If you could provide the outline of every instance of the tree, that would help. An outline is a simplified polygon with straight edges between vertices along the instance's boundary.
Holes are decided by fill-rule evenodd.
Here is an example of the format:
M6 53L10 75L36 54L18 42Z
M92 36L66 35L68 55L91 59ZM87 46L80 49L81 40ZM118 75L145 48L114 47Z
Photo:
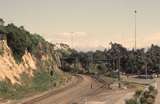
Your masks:
M5 21L1 18L0 19L0 26L4 26Z
M31 33L26 30L25 29L23 26L18 27L16 26L12 23L13 24L8 24L8 25L4 27L7 35L6 34L7 38L7 43L9 47L10 47L13 52L13 55L17 62L21 62L21 59L22 57L25 53L25 51L28 51L32 53L33 54L35 54L35 50L37 49L38 43L43 42L44 44L46 43L44 39L40 36L36 34L37 35L32 35Z
M111 47L107 52L104 53L107 55L105 55L107 59L111 59L112 61L112 68L115 69L121 68L124 69L125 67L125 62L127 58L128 54L128 53L127 49L120 44L114 43L110 43Z
M156 45L154 45L152 44L151 46L146 53L146 54L148 58L148 66L151 72L153 72L160 73L160 47Z

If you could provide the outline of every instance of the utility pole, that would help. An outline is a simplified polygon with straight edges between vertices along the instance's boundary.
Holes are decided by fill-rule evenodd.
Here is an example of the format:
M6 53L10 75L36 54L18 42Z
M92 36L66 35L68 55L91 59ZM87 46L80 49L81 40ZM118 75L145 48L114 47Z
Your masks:
M137 13L137 10L134 11L135 17L135 51L137 48L137 39L136 41L137 37L137 15L136 17Z
M148 69L147 56L145 55L143 55L143 60L145 60L145 77L147 80L148 76Z
M73 46L73 42L74 32L71 32L71 48L75 47Z
M121 84L120 82L121 78L120 80L121 76L120 70L121 68L120 62L121 64L120 60L121 62L121 53L119 49L118 51L118 61L117 59L118 63L117 61L118 74L118 79L119 83L118 84L119 88L121 88Z
M148 73L147 68L148 70L147 64L146 62L145 74L146 74L146 80L148 77Z
M135 37L134 35L135 41L134 46L135 44L134 48L134 51L135 53L137 49L137 10L134 10L134 14L135 18L134 16L135 28L135 35L134 33ZM134 52L134 56L136 62L136 56ZM134 68L136 68L136 64L135 63Z
M120 61L120 57L119 55L118 62L118 76L119 84L119 88L121 88L120 77L121 79L120 74L121 74L120 71L120 66L121 68Z
M146 62L146 80L148 77L148 61L146 60L148 60L146 55L145 54Z

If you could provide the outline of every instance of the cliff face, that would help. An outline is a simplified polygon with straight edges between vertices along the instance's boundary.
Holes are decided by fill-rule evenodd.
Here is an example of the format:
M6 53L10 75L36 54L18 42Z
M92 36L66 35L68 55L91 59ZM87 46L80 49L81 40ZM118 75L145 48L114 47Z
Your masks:
M48 71L48 72L53 71L60 74L64 74L63 73L59 68L60 64L60 60L59 57L53 49L49 47L44 51L42 50L48 46L40 45L39 46L39 50L37 54L36 53L37 57L26 51L24 55L23 54L21 63L17 64L14 58L11 50L8 46L6 40L0 40L0 81L2 81L6 80L12 83L13 84L21 84L21 75L24 73L28 75L29 77L33 77L36 70L42 69Z

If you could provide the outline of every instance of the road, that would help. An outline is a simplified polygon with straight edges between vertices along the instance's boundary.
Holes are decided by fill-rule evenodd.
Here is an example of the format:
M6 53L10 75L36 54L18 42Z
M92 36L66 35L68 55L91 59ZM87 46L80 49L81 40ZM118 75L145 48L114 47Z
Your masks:
M86 104L87 101L87 104L124 104L124 100L129 94L130 96L133 91L128 89L128 90L119 89L109 90L101 86L103 85L94 79L88 76L83 75L79 75L80 78L70 85L67 86L69 87L65 87L57 91L50 92L46 94L39 97L35 98L19 103L20 104ZM91 89L91 85L92 83L92 87Z
M69 104L75 101L75 99L77 99L90 93L99 88L101 84L97 82L95 82L97 81L88 76L80 75L82 76L78 76L81 78L78 78L77 82L73 83L66 88L66 87L57 92L58 91L53 91L52 93L45 95L42 96L34 99L32 99L28 101L23 102L22 104ZM93 86L93 88L91 88L91 83Z

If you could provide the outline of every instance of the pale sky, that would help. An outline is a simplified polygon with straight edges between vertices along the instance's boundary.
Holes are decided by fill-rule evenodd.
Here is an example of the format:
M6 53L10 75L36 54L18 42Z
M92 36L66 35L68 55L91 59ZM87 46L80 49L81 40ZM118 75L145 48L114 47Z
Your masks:
M99 49L103 49L104 47L108 47L108 43L112 41L113 42L117 42L122 44L128 48L134 47L134 13L135 8L138 12L137 17L137 47L148 47L152 43L160 45L160 0L0 0L0 18L2 18L8 23L12 22L19 26L23 25L25 28L33 33L38 33L42 35L46 39L54 43L61 42L66 43L70 45L75 48L82 50ZM70 41L73 40L73 42Z

